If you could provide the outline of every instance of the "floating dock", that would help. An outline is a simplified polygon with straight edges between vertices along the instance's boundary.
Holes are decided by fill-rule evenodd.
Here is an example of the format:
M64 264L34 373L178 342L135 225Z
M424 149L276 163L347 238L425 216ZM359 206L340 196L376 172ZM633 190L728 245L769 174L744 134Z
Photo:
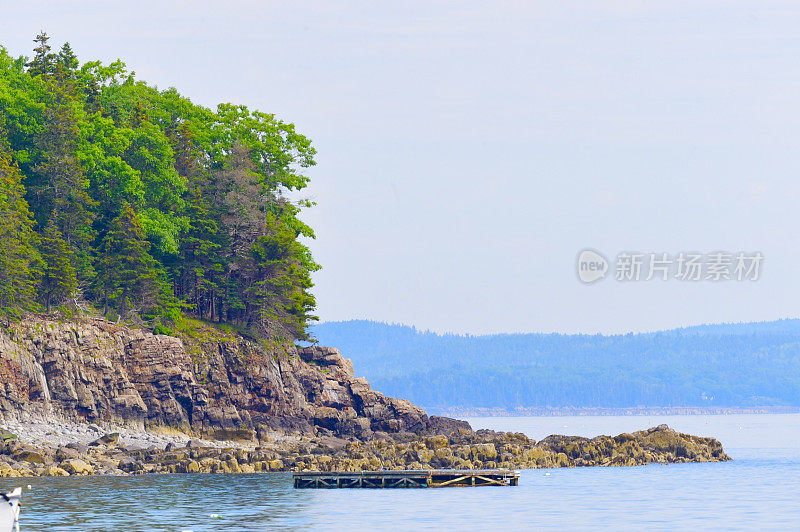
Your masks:
M493 469L491 470L413 470L391 471L329 472L295 472L293 476L294 488L319 488L323 489L340 488L424 488L482 486L518 486L520 472L506 469Z

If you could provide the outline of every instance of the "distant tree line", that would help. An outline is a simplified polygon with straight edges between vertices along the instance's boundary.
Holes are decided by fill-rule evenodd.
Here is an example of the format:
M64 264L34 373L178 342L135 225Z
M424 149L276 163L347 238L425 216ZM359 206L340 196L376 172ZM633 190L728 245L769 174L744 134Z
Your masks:
M166 333L183 312L207 320L232 324L269 338L305 338L307 321L314 319L311 272L319 268L301 239L314 234L298 215L311 202L289 198L292 192L303 189L309 181L303 170L315 164L312 142L275 116L237 105L221 104L212 110L195 104L174 89L160 90L137 79L120 60L107 65L95 60L81 64L67 42L56 52L44 32L37 36L32 58L13 58L0 46L0 316L7 321L28 310L74 309L85 304L113 318L139 321Z
M404 326L365 321L331 322L314 325L313 333L323 345L337 346L345 356L353 359L357 375L365 375L377 390L432 408L463 407L508 409L525 408L673 406L709 407L726 406L800 406L800 320L787 320L765 323L705 326L654 333L617 335L506 334L483 336L440 335Z

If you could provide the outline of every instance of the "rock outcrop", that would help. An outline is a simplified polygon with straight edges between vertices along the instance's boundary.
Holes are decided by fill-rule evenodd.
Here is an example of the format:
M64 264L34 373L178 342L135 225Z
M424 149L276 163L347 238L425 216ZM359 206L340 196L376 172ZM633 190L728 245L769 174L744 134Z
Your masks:
M630 466L654 463L711 462L730 460L717 440L681 434L664 425L647 430L613 437L601 436L590 439L572 436L551 436L538 443L522 434L461 429L449 435L412 435L405 433L364 441L350 441L333 437L299 438L288 443L264 442L256 448L206 447L189 442L183 447L169 445L165 448L135 449L114 444L93 446L35 447L15 441L0 442L0 477L87 475L92 474L197 473L245 473L296 470L329 471L351 471L393 469L424 469L541 468L599 466Z
M613 437L550 436L537 443L523 434L472 430L468 422L430 415L406 400L389 398L372 389L366 379L354 377L353 364L334 348L268 345L200 322L186 322L181 338L154 334L96 319L65 321L33 317L0 331L0 425L0 476L231 472L236 473L294 470L343 470L443 468L521 468L638 465L652 463L720 461L729 460L718 440L677 433L665 426ZM117 426L119 431L101 435L102 424ZM80 441L64 439L81 435Z
M369 439L376 432L417 432L427 430L433 425L424 411L407 401L389 398L373 390L365 379L355 377L352 363L332 347L269 346L198 322L183 338L159 335L97 319L65 321L33 317L0 332L0 419L52 418L79 421L124 423L142 427L167 426L204 435L218 435L222 439L247 439L266 429L303 433L325 433Z

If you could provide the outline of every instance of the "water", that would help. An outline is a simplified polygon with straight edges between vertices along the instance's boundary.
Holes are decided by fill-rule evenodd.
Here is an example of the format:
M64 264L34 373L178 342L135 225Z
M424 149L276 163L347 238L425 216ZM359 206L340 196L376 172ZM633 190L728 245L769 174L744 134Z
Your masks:
M800 529L800 415L779 415L596 417L488 418L470 419L474 427L521 431L538 440L551 433L587 435L614 434L665 423L681 431L718 437L735 461L718 464L657 465L627 468L589 468L522 471L519 487L379 490L293 490L290 474L240 475L172 475L113 478L85 477L80 478L0 479L0 489L29 483L33 487L23 495L22 532L40 531L147 530L181 531L329 529L492 529L496 528L579 529L793 529Z

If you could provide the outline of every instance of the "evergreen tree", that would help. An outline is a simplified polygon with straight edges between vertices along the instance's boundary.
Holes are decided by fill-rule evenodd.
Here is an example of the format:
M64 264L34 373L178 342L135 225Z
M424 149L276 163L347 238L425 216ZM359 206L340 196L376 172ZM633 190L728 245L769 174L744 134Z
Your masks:
M253 258L252 285L246 291L249 302L254 310L260 332L270 338L285 340L293 338L308 339L305 329L308 319L317 319L309 314L315 305L314 297L308 291L313 285L310 272L320 268L314 263L307 249L297 241L297 233L280 218L273 213L267 215L266 234L258 238L253 245L251 252Z
M223 104L213 110L195 104L172 89L163 91L136 80L120 60L106 65L96 60L80 64L68 42L53 54L47 33L38 34L32 60L14 59L0 46L0 127L7 129L8 153L3 162L1 241L0 305L11 313L32 307L37 299L48 309L77 294L79 285L89 287L85 296L127 318L142 319L153 327L174 320L179 306L201 318L238 324L268 337L302 338L314 307L310 275L317 267L301 240L314 234L299 218L300 209L310 202L291 202L285 198L308 184L303 169L314 164L310 140L296 132L293 125L242 106ZM28 204L41 233L32 232Z
M135 212L129 204L125 204L121 214L111 222L111 228L103 240L100 251L101 255L98 265L98 288L103 297L104 313L108 311L109 303L115 303L121 317L126 319L131 303L153 305L154 293L158 291L157 280L158 274L156 261L149 254L150 243L145 240L144 232Z
M77 288L77 281L75 269L71 263L72 251L63 238L52 219L42 233L39 249L42 260L42 274L39 282L38 293L40 299L44 304L48 313L53 304L57 305L74 296Z
M33 76L48 76L55 73L58 60L58 56L52 53L49 43L49 37L46 32L41 31L34 40L36 44L34 49L35 55L32 61L27 64L29 73Z
M84 98L84 109L87 114L101 113L103 110L100 100L101 96L101 90L100 85L96 77L90 75L84 77L80 88Z
M69 42L65 42L62 47L58 55L58 62L67 72L73 72L77 70L79 62L73 51Z
M79 62L73 51L69 42L65 42L62 47L57 57L57 74L63 79L74 80L76 72L79 66Z
M189 229L182 239L181 251L177 263L178 294L192 304L196 314L201 317L206 317L212 321L218 318L217 299L221 274L224 270L222 260L219 254L221 246L218 242L219 227L213 218L210 206L200 190L195 188L187 197L185 212L189 219Z
M76 157L76 153L80 135L78 109L74 85L66 80L50 79L44 81L45 94L44 127L34 138L35 157L28 181L28 193L35 217L41 227L46 227L52 220L75 255L74 263L81 279L90 280L93 274L90 261L91 245L95 237L92 227L93 214L92 209L96 204L87 192L88 184L84 171Z
M18 316L20 312L31 307L34 299L34 276L33 269L36 265L37 256L35 244L36 237L33 228L33 221L24 196L24 188L21 182L21 174L0 139L0 244L0 308L0 314L7 323L13 317Z

